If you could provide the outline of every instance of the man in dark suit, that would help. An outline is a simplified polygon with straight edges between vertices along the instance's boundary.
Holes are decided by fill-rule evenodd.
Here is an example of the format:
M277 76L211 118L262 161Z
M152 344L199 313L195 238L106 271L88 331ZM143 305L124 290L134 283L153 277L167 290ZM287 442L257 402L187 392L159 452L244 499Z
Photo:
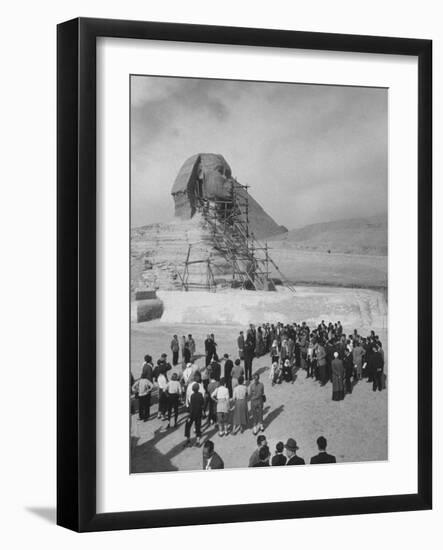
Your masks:
M210 440L206 440L203 446L203 469L205 470L224 469L224 463L220 456L214 451L214 443Z
M383 384L383 372L384 364L383 358L378 348L375 344L372 348L372 353L369 358L368 363L368 370L369 376L373 383L373 389L374 393L377 389L382 392Z
M194 382L192 389L192 394L190 398L189 407L189 415L187 420L185 424L185 435L186 441L185 446L191 446L190 436L191 430L192 425L195 424L195 429L197 440L197 445L201 444L200 443L201 431L201 422L203 413L204 405L204 399L202 395L199 390L200 388L198 383Z
M144 363L142 367L142 373L141 377L146 378L152 382L153 382L153 371L154 371L152 363L152 357L149 355L145 355L144 358Z
M230 397L232 398L233 391L232 386L232 370L234 366L233 362L232 361L227 353L225 353L224 356L224 376L227 389L228 387Z
M296 452L299 448L295 440L291 438L289 438L286 443L285 447L288 460L286 464L287 466L292 465L304 465L305 463L304 459L298 456L297 456Z
M205 363L207 367L210 364L212 359L216 359L216 344L213 335L208 334L206 339L204 343L205 347L205 354L206 356Z
M326 450L327 445L327 441L325 437L321 436L317 440L317 444L319 453L311 458L310 464L317 464L336 463L336 457L327 453Z
M240 331L237 341L238 352L240 360L243 360L244 358L244 352L245 340L243 331Z

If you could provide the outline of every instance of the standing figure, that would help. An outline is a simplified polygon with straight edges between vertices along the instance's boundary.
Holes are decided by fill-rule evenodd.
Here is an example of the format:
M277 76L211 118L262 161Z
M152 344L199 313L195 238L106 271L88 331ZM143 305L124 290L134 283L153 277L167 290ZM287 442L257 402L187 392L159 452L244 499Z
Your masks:
M216 404L215 400L211 396L219 385L219 382L214 379L212 375L211 375L207 390L208 394L207 400L208 410L208 421L209 425L217 424L217 419Z
M154 370L152 362L152 357L149 355L145 355L144 358L144 362L142 368L142 373L141 377L148 378L150 382L153 382L153 376Z
M233 426L233 434L237 433L240 428L242 434L248 423L247 393L247 389L244 383L244 379L241 375L238 380L238 384L234 387L233 394L234 405Z
M253 360L255 352L255 336L250 328L248 331L244 349L244 358L245 374L246 380L252 380L252 368Z
M382 391L383 387L383 375L384 365L383 358L376 345L373 345L373 352L370 356L368 363L369 376L373 382L373 391Z
M213 359L216 352L215 342L214 341L210 334L208 334L204 344L205 344L205 357L206 355L205 363L207 367L210 364L212 359Z
M174 335L171 341L170 348L172 352L172 365L175 366L178 364L180 346L177 335Z
M327 383L328 379L326 352L322 342L319 342L316 353L318 369L319 369L319 377L321 385L323 386Z
M264 392L264 388L263 384L259 380L259 375L255 373L253 382L249 386L248 392L251 403L251 409L253 421L253 434L256 435L260 430L264 432L263 420Z
M230 397L232 398L233 391L232 382L232 373L234 365L232 361L227 353L225 353L223 357L224 359L224 377L226 385L227 389L228 387Z
M189 415L185 425L185 435L186 441L185 446L191 446L190 436L191 430L192 425L195 424L195 429L197 440L197 445L201 444L200 443L201 433L201 423L203 411L204 404L204 400L203 395L199 392L199 383L194 383L192 386L192 394L190 398L189 405Z
M365 350L361 345L359 341L354 339L352 352L353 360L355 370L356 380L362 380L362 375L363 359L365 354Z
M243 360L244 358L244 351L245 343L244 332L242 331L240 331L238 338L237 336L237 341L238 355L240 360Z
M167 428L170 428L171 416L172 410L174 410L174 427L176 427L178 418L179 401L182 390L180 382L178 381L178 377L177 373L173 373L171 379L167 384L166 388L166 392L168 401L168 421Z
M151 392L153 388L153 384L148 378L147 376L142 374L142 377L138 380L132 385L132 391L138 395L138 400L139 418L141 421L145 421L149 420L150 412Z
M186 337L183 335L181 338L180 342L180 346L182 357L183 366L184 365L186 365L189 360L187 361L185 361L185 354L184 350L185 350Z
M339 353L334 351L334 358L331 363L332 377L332 390L333 388L332 399L335 401L339 401L344 399L344 368L343 361L339 357Z
M157 417L163 419L161 420L166 420L166 414L168 406L168 401L166 391L168 381L166 373L160 372L157 378L158 389L159 393L158 409L158 413Z
M190 352L191 357L190 358L191 361L193 361L195 357L196 353L196 345L195 341L192 336L192 334L189 334L187 340L187 346Z
M229 421L230 401L229 392L225 384L224 378L222 378L219 385L213 392L211 395L212 398L216 403L217 420L219 432L219 436L228 435L229 427Z
M240 359L236 359L234 363L234 366L231 373L231 382L233 390L237 385L238 385L240 376L244 377L244 369L242 365L241 364Z
M343 360L345 375L345 390L347 394L352 394L353 384L352 379L354 372L354 367L352 354L348 348L345 349Z

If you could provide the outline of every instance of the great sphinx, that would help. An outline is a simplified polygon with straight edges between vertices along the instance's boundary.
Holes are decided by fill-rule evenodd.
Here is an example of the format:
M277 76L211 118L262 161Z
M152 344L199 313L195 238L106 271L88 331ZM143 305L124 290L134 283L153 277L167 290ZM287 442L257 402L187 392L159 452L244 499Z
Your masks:
M174 199L175 211L175 216L184 219L190 219L209 201L224 205L228 210L233 200L244 203L247 201L248 219L249 230L258 238L266 237L286 232L286 228L277 224L248 192L247 188L239 183L232 175L231 168L223 156L219 154L209 153L199 153L188 158L181 167L175 180L171 193Z

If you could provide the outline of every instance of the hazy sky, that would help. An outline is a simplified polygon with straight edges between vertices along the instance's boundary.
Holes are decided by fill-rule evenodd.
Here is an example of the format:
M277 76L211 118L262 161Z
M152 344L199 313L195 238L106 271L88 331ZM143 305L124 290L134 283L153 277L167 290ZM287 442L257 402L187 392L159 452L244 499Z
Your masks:
M132 226L171 220L173 216L173 201L170 191L179 169L189 156L202 152L222 154L230 165L233 173L240 183L250 185L250 193L278 223L293 228L312 223L377 214L387 212L387 89L311 85L134 76L131 80L131 160Z

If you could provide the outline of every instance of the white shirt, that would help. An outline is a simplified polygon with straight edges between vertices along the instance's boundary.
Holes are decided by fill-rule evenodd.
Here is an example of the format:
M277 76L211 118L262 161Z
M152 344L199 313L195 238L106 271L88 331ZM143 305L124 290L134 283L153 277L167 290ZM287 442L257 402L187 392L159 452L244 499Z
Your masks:
M138 395L141 397L145 396L152 390L153 386L153 385L149 380L145 378L142 378L137 381L134 384L132 388L134 392L138 390Z
M167 384L167 380L164 374L160 374L157 380L159 388L164 391L166 388Z

